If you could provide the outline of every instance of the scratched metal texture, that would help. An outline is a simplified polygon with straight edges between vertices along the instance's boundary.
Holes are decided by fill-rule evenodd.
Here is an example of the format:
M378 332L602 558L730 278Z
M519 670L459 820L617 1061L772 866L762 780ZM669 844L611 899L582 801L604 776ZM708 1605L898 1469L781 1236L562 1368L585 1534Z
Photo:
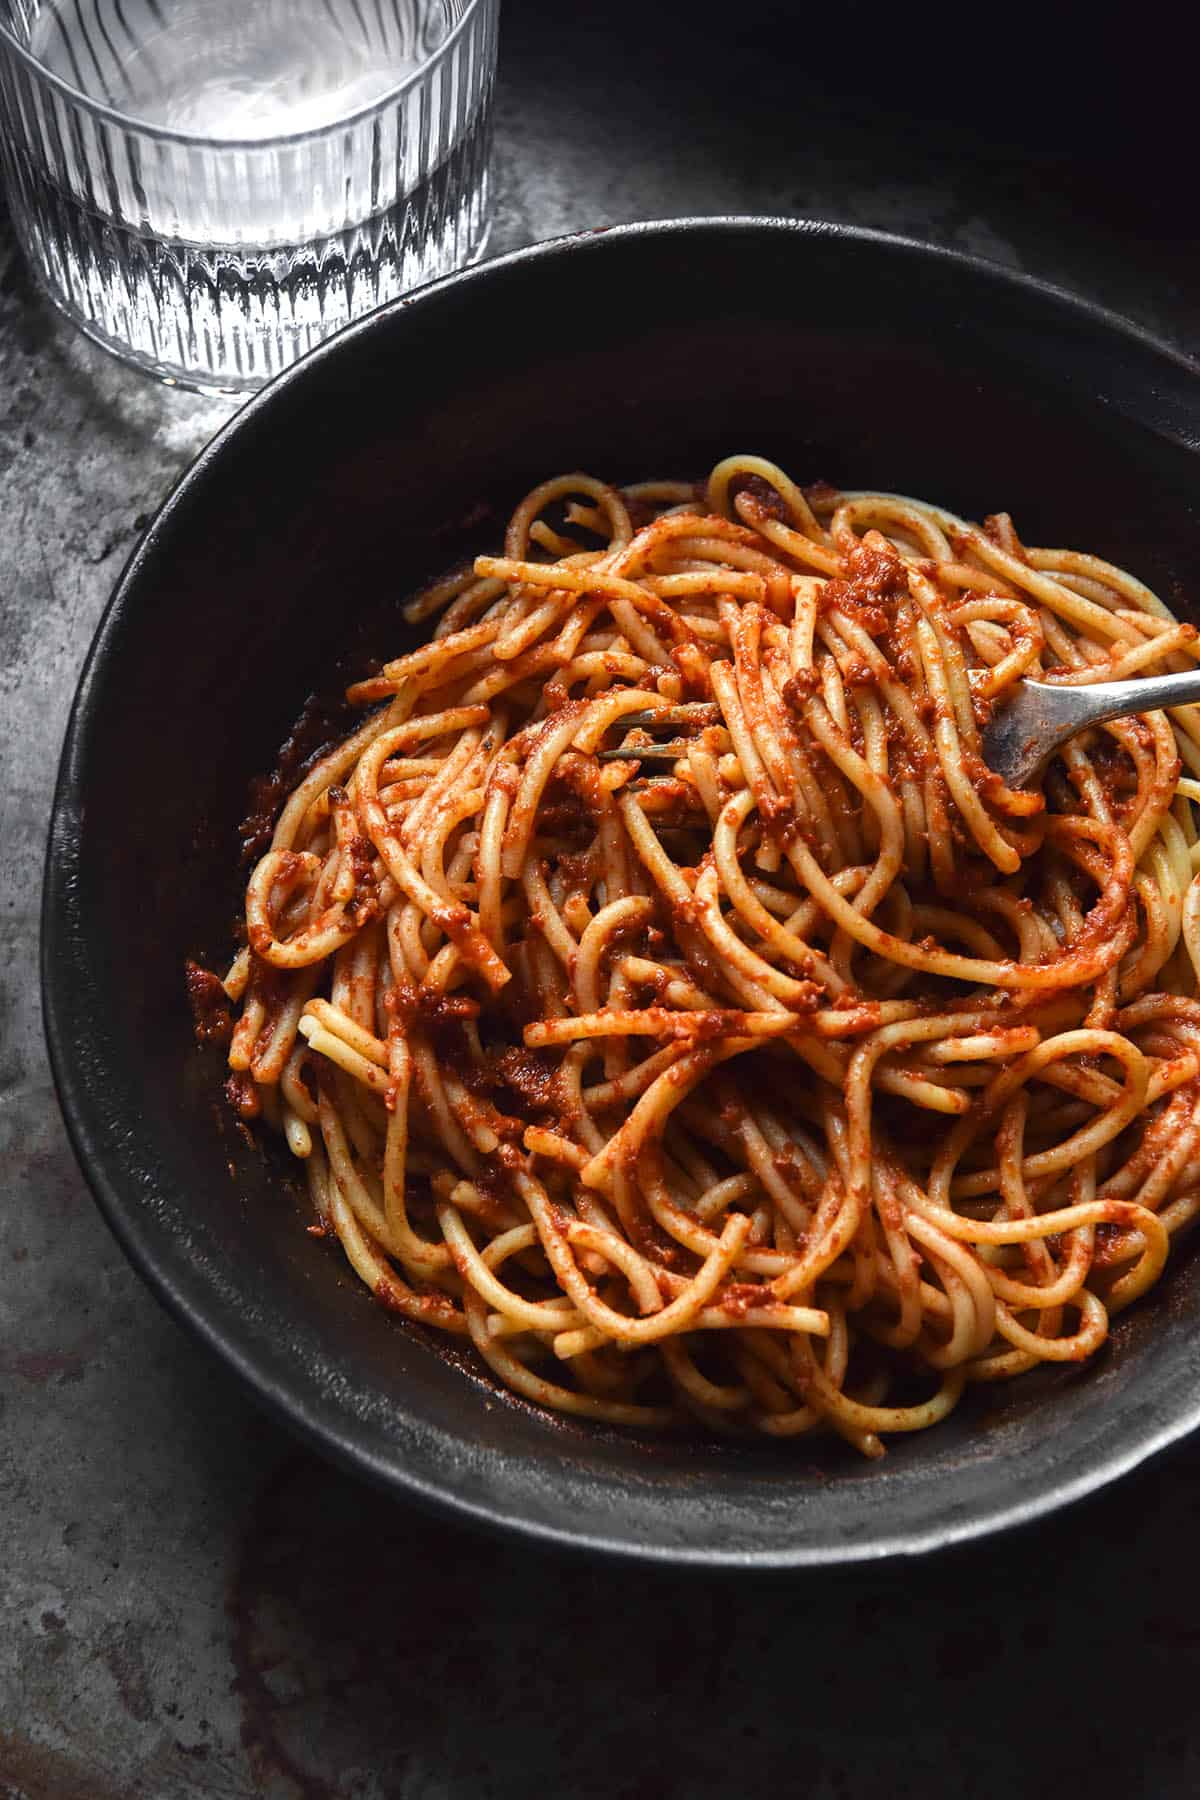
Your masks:
M0 220L0 1554L0 1800L244 1800L489 1800L493 1796L808 1795L811 1800L901 1800L906 1794L1058 1795L1089 1770L1111 1791L1173 1799L1200 1791L1193 1699L1200 1672L1200 1591L1190 1553L1200 1519L1200 1446L1186 1448L1093 1501L1024 1534L911 1567L861 1568L771 1583L587 1564L481 1539L407 1511L302 1453L157 1309L100 1224L64 1139L42 1048L35 975L41 855L56 757L79 664L112 583L154 506L227 409L152 386L66 330L36 295ZM921 235L1041 274L1117 307L1196 354L1200 262L1194 233L1135 165L1084 159L1068 140L1085 119L1051 80L1032 138L1005 83L985 84L978 107L916 108L877 76L855 87L853 40L828 74L783 34L740 26L717 47L683 6L619 32L609 10L510 2L502 42L494 250L584 225L706 211L811 214ZM145 750L187 764L204 746L169 742Z

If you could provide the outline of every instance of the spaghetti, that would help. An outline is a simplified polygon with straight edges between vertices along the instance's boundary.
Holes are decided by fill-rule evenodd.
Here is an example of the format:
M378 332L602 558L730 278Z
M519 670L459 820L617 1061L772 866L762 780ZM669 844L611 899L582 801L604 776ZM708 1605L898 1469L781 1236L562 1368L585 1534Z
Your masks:
M934 506L889 494L799 488L773 463L736 455L699 487L664 481L619 489L581 474L546 481L516 508L503 549L413 601L408 621L441 616L430 641L349 690L367 720L298 780L247 886L245 945L223 985L240 1010L228 1050L234 1104L279 1126L307 1175L317 1219L380 1301L404 1316L468 1340L501 1382L540 1406L620 1425L661 1429L691 1416L713 1431L784 1438L830 1428L873 1457L887 1435L934 1425L966 1388L1094 1354L1116 1314L1158 1280L1174 1236L1200 1212L1200 716L1193 707L1105 724L1064 747L1034 791L1009 791L981 760L979 727L1025 674L1074 683L1169 669L1200 657L1197 639L1138 580L1090 554L1024 547L1006 514L978 528ZM627 717L687 700L713 705L667 774L639 761Z

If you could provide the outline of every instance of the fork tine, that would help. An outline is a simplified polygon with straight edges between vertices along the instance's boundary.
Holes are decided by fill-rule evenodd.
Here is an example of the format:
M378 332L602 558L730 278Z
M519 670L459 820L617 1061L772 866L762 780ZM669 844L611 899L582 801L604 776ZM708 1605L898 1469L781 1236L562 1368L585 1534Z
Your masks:
M613 722L612 730L646 732L671 726L699 728L720 723L722 715L718 706L711 702L695 702L666 707L659 711L644 711L627 714ZM677 738L664 742L647 741L640 744L630 744L627 739L620 745L601 749L598 753L599 761L674 762L686 756L695 741L692 737Z
M647 762L674 762L686 756L694 741L689 739L676 739L663 743L612 747L599 750L596 758L602 762L626 761Z
M714 703L696 702L677 705L654 712L646 711L626 714L615 722L614 728L645 728L673 725L717 724L721 719L720 708Z

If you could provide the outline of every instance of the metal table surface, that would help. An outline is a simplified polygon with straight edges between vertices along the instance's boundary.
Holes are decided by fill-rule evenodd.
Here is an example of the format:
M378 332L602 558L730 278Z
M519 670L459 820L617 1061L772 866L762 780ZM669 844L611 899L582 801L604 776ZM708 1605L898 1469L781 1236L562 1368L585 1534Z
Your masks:
M64 1138L43 1049L35 972L43 837L58 749L77 672L108 592L149 514L228 409L149 384L67 330L33 291L5 223L0 238L0 769L0 1796L15 1800L269 1796L281 1800L660 1794L764 1796L800 1784L811 1800L935 1793L1052 1795L1089 1772L1107 1790L1166 1798L1200 1792L1200 1743L1191 1725L1200 1661L1200 1590L1191 1560L1200 1446L1191 1446L1036 1529L924 1563L752 1581L594 1565L483 1540L384 1500L298 1448L156 1307L97 1217ZM772 211L856 220L965 248L1088 292L1196 352L1198 248L1135 166L1070 148L1084 114L1054 104L1029 129L997 84L976 107L914 108L896 83L816 74L752 22L722 46L715 98L709 45L687 28L687 8L642 21L633 52L614 39L606 9L545 9L512 0L502 36L493 251L597 222L707 211Z

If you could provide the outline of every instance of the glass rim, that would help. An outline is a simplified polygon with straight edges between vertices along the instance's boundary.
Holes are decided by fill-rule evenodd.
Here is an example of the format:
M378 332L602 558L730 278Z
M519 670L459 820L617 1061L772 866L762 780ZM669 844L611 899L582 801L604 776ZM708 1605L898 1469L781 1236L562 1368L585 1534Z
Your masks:
M432 56L377 99L324 125L261 138L220 138L201 136L152 124L92 98L49 69L16 38L8 24L0 18L0 47L6 46L35 77L58 92L73 105L125 133L214 153L264 151L314 141L333 132L349 129L387 109L424 80L450 52L475 15L489 7L496 8L499 0L465 0L464 12Z

